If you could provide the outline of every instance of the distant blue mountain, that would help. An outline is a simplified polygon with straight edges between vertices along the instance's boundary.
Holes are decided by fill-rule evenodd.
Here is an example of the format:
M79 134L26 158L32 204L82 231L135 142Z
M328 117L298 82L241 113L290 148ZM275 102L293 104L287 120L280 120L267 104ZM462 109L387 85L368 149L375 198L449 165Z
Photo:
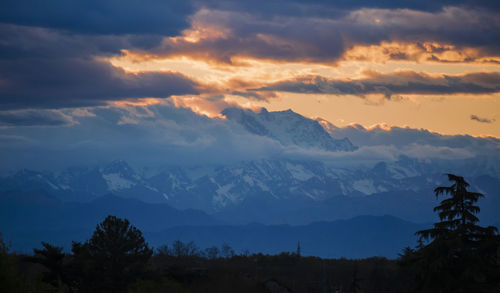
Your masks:
M221 224L222 222L198 210L178 210L171 207L167 204L152 204L133 199L122 198L109 194L87 203L63 202L43 191L32 191L28 192L16 191L0 193L0 230L6 239L10 239L15 249L28 250L39 245L39 241L58 242L67 247L71 244L71 240L82 240L90 235L96 226L100 222L109 214L128 219L139 229L147 231L159 231L171 227L183 225L195 225L199 226Z
M485 197L478 202L482 209L480 216L484 223L490 224L500 221L500 178L480 173L481 165L472 168L470 164L454 168L448 160L431 162L401 156L397 162L381 162L370 168L346 169L329 165L319 161L289 160L285 159L245 161L225 166L195 170L184 167L166 167L147 175L135 171L124 161L115 161L103 166L91 168L70 168L57 173L22 170L10 176L0 178L0 193L18 190L25 192L42 191L64 202L76 201L89 203L111 193L122 198L134 199L149 203L165 204L178 209L198 209L228 222L242 224L253 222L268 224L306 224L316 221L327 221L349 218L361 215L391 215L415 222L431 222L436 218L432 210L437 203L433 190L436 186L448 184L442 170L454 170L460 175L469 173L468 169L475 169L477 173L466 178L471 184L471 190L484 193Z
M405 246L412 246L416 243L414 232L427 226L409 222L390 216L365 216L331 222L318 222L301 226L252 224L246 225L225 225L200 211L190 210L179 211L164 204L149 204L133 199L126 199L110 195L105 196L88 203L71 203L63 202L42 192L8 192L0 195L0 229L5 240L10 241L14 250L28 253L34 248L39 247L42 240L69 249L72 241L84 241L90 237L97 224L109 214L129 219L132 224L143 231L148 242L155 247L165 244L171 244L173 240L193 241L202 248L227 243L240 252L247 249L252 252L275 253L294 250L299 240L304 254L328 257L343 257L355 258L373 256L395 257Z
M302 226L252 224L241 226L234 226L176 227L160 232L146 234L150 242L157 245L171 243L176 240L187 241L194 241L198 246L205 247L226 243L233 247L236 252L248 251L275 254L285 251L294 252L299 241L303 255L308 255L335 258L341 257L354 258L361 258L373 256L381 256L394 258L407 246L414 247L416 242L415 232L428 227L428 225L411 223L392 216L360 216L347 220L341 220L330 222L318 222Z
M412 246L416 244L415 232L430 226L430 224L419 224L382 214L387 211L408 210L402 204L407 203L418 205L418 200L409 201L402 196L388 194L383 197L376 194L368 199L359 198L353 199L346 198L324 203L323 207L315 207L293 210L288 206L288 213L282 213L284 209L273 209L257 203L235 211L234 215L224 215L228 219L237 219L240 212L245 217L245 213L261 215L265 218L296 217L292 222L304 222L304 217L310 220L316 219L310 215L316 215L317 219L328 218L328 213L335 213L348 219L343 220L314 222L306 225L273 225L255 224L237 225L238 220L230 221L231 226L199 210L178 210L166 204L152 204L133 199L107 195L86 203L64 202L41 191L22 192L18 191L0 193L0 228L5 240L10 241L14 250L24 252L29 252L43 241L62 246L69 250L72 241L83 241L89 238L97 225L109 214L129 219L131 223L143 231L148 242L155 247L165 244L171 244L173 240L193 241L202 248L227 243L238 252L246 250L251 252L276 253L295 250L297 242L301 243L303 254L326 257L338 257L359 258L373 256L383 256L393 258L406 246ZM353 214L371 211L376 207L380 208L379 216L359 216L348 218ZM497 183L492 178L484 177L484 186L494 187ZM423 206L412 207L417 211L432 213L432 208ZM484 209L498 210L498 205ZM414 194L408 194L409 198L419 198ZM493 206L497 202L490 202Z

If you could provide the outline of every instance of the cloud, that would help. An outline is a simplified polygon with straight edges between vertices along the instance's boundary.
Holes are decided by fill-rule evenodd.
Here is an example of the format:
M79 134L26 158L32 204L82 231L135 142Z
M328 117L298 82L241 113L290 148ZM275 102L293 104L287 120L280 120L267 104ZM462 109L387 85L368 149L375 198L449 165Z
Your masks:
M175 107L170 100L159 104L144 106L112 106L87 108L93 115L71 117L77 122L70 127L19 127L0 128L0 136L10 137L15 136L24 137L37 144L17 142L15 147L3 149L0 153L0 159L6 164L0 168L9 169L27 168L44 169L62 168L73 165L88 165L104 163L114 159L124 159L137 166L158 166L169 165L192 166L213 166L229 164L245 160L268 158L279 155L283 147L277 141L248 133L235 124L223 119L216 118L212 119L195 113L189 109ZM62 110L70 116L73 109Z
M342 127L338 127L322 119L319 123L335 138L340 138L347 137L355 144L359 146L369 146L392 145L399 149L413 149L417 146L430 146L435 147L441 150L452 149L464 150L477 155L484 155L489 154L494 157L500 155L500 139L491 137L475 137L467 135L444 135L424 129L418 129L392 126L388 127L382 125L378 125L371 128L366 128L360 125L353 125ZM416 154L416 152L409 152L406 154Z
M47 113L59 112L69 116L75 122L70 125L61 124L48 127L0 127L0 139L3 143L0 158L5 163L0 169L34 168L39 169L56 169L74 165L89 165L105 163L115 159L123 159L138 167L148 166L153 167L168 165L188 166L215 166L226 165L248 160L271 159L313 160L320 161L340 167L348 168L363 165L373 165L381 161L396 161L403 155L415 158L451 160L463 160L484 154L489 154L494 157L500 153L500 143L498 139L475 138L468 136L444 136L423 130L393 128L389 131L380 129L368 129L352 127L335 129L332 133L336 138L348 137L361 148L352 152L332 152L300 147L293 145L285 146L271 138L251 134L238 124L226 119L212 118L198 114L187 108L176 107L173 101L167 100L154 105L134 106L113 106L86 108L89 114L75 113L74 109L43 111Z
M432 1L410 0L401 1L389 0L376 1L364 0L360 1L340 0L334 2L327 0L311 0L307 1L297 0L277 0L273 1L259 0L241 0L237 1L229 0L205 0L198 2L202 5L215 9L235 11L247 11L265 16L282 15L288 15L301 16L305 15L322 16L330 15L334 12L340 13L346 11L354 10L362 8L397 9L409 9L421 11L433 12L441 10L445 6L456 5L471 8L486 8L492 10L500 10L500 5L494 1L484 0L448 0Z
M496 121L495 119L492 119L480 117L476 115L472 115L471 114L470 119L481 123L492 123Z
M78 58L79 59L33 60L0 61L0 71L5 85L0 88L0 107L5 109L14 108L57 108L102 105L107 102L134 98L151 97L164 98L173 95L198 93L195 82L179 74L173 73L154 73L128 74L121 69L116 68L105 62Z
M111 65L108 60L127 51L146 59L150 58L186 56L190 59L201 59L212 64L250 67L242 58L259 59L275 64L285 62L334 64L346 57L346 52L358 46L417 43L416 57L408 55L410 48L389 53L391 59L420 60L420 55L445 63L450 52L469 52L459 61L498 56L500 22L498 1L390 1L328 1L324 0L232 1L191 1L153 0L146 3L138 0L85 1L67 0L34 1L30 0L7 0L0 4L0 140L16 146L0 155L14 165L23 167L38 163L39 167L108 161L112 158L124 158L133 162L171 164L224 164L241 160L284 156L308 158L331 158L332 162L344 160L345 164L378 160L391 160L403 153L458 157L488 149L495 151L496 140L480 139L463 136L441 136L421 130L392 129L388 131L354 129L334 130L366 144L358 151L348 154L319 153L295 147L284 147L274 140L249 134L225 120L215 118L222 108L235 105L217 95L228 94L258 101L266 100L276 91L323 93L357 95L381 94L388 98L403 94L495 93L499 91L499 73L471 73L459 75L432 75L408 71L385 74L366 71L364 79L346 80L307 76L262 86L244 80L243 76L223 84L216 90L178 73L165 71L133 74ZM128 102L138 98L165 98L175 95L185 96L152 105ZM229 66L220 71L234 70Z
M0 126L12 126L16 127L23 126L68 126L72 125L76 123L71 116L67 115L60 111L54 110L19 110L17 111L0 111Z
M0 147L5 148L11 147L24 146L36 143L36 142L32 140L22 136L14 135L0 135Z
M280 91L302 93L315 93L341 95L356 95L361 96L371 94L381 94L389 99L395 95L412 94L485 94L495 93L500 91L500 73L495 72L491 73L469 73L461 75L445 75L435 76L423 73L419 73L412 71L402 71L385 74L372 71L365 71L365 78L354 80L345 80L327 79L320 76L304 77L265 86L255 91Z
M273 14L262 9L244 10L245 5L203 5L191 18L191 29L185 30L182 36L166 38L161 45L151 50L145 50L141 53L148 58L160 58L176 56L184 56L216 62L231 64L238 58L252 58L270 60L278 62L303 62L332 63L342 59L345 52L356 46L378 45L383 42L410 43L437 43L437 47L448 45L454 46L457 52L465 48L473 48L478 58L497 56L500 43L496 35L500 27L499 11L467 6L445 6L439 5L439 9L414 10L409 6L401 5L391 2L386 5L372 5L366 2L361 5L351 5L337 13L315 13L320 9L326 11L336 9L325 3L309 4L292 3L284 8L292 8L288 12ZM433 61L449 61L438 54ZM392 57L405 58L405 52L400 52Z
M80 35L69 36L53 30L5 25L0 25L0 30L7 33L0 45L0 109L46 108L58 108L103 105L110 101L148 97L164 98L173 95L198 93L198 84L181 74L169 72L153 72L133 74L126 73L123 69L114 67L101 58L105 56L116 53L121 46L131 46L129 37L99 37ZM118 45L112 42L117 39Z
M274 97L274 95L268 96L264 96L254 91L240 92L242 91L235 91L231 92L231 95L234 95L243 97L247 98L251 100L255 100L260 101L266 100L270 97Z
M460 160L474 158L477 154L472 151L463 148L442 146L424 145L413 143L400 150L402 151L400 152L405 155L413 158L426 159L433 159L456 160Z
M105 20L98 16L119 2L92 2L82 8L82 18L68 23L64 9L78 9L81 5L75 2L73 7L56 0L43 7L24 5L24 15L19 12L21 2L7 1L2 4L12 13L0 13L2 41L0 45L0 109L59 108L104 105L111 101L150 97L163 98L174 95L219 94L231 94L257 101L269 99L272 93L271 87L281 87L284 91L327 92L342 94L383 94L389 99L400 93L489 93L497 91L498 77L491 73L462 76L447 76L435 77L417 73L397 73L386 77L401 79L401 85L389 82L381 75L353 81L332 80L321 77L312 81L302 78L264 87L261 91L249 91L242 85L237 87L230 84L202 85L182 74L168 71L131 74L120 68L113 67L107 60L125 52L148 58L183 56L244 67L249 65L235 57L264 59L273 62L308 62L331 63L345 58L345 52L357 46L399 41L404 42L421 41L427 44L434 42L452 42L455 50L461 50L464 45L475 47L474 58L482 58L484 52L498 53L496 33L500 27L495 9L466 9L467 3L460 6L424 5L413 1L400 4L390 1L357 4L341 3L336 7L322 1L312 3L294 2L282 2L283 13L271 14L267 2L259 2L261 12L243 10L251 2L194 2L186 4L173 3L171 9L158 1L139 7L139 2L127 0L111 14L109 21L116 20L117 25L134 10L140 19L146 12L155 21L157 11L181 9L177 16L185 21L189 19L190 28L181 31L179 26L160 23L158 30L151 28L149 22L135 26L125 24L122 30L111 25L101 31L97 29ZM330 15L321 12L322 7L326 10L334 10L338 12ZM438 44L432 47L436 53L442 46ZM397 52L394 56L404 56L405 52ZM59 12L54 10L60 3Z
M130 39L133 36L95 35L69 34L63 31L38 27L34 27L0 23L0 33L2 36L2 41L0 44L0 60L16 60L29 58L36 59L54 59L79 58L93 56L103 56L115 54L119 54L122 48L132 47Z
M187 26L187 16L191 14L194 8L190 1L172 0L150 0L146 2L138 0L109 0L105 1L95 0L80 1L76 0L54 0L44 1L22 0L2 0L0 4L0 22L60 29L66 31L89 34L150 34L175 35Z
M433 42L389 42L383 41L379 44L359 45L355 45L350 49L346 51L342 58L343 61L364 61L380 63L385 63L389 61L411 61L419 63L473 63L496 64L500 64L500 58L492 56L481 48L460 47L448 44Z

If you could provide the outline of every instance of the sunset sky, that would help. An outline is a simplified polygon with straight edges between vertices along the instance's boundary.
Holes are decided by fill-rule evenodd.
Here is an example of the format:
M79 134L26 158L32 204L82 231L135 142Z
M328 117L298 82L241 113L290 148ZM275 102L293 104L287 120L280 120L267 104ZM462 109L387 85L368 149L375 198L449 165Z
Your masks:
M0 142L14 145L35 141L42 128L58 128L62 134L104 111L133 113L136 117L148 115L150 105L167 105L217 119L225 119L220 113L225 107L266 108L271 111L290 109L309 118L323 118L340 127L356 124L366 127L407 127L450 135L461 134L500 137L500 1L390 1L321 1L280 0L272 1L168 1L155 0L147 1L5 0L0 3ZM138 124L131 115L122 115L116 122L120 125ZM96 122L93 126L96 130L101 126Z

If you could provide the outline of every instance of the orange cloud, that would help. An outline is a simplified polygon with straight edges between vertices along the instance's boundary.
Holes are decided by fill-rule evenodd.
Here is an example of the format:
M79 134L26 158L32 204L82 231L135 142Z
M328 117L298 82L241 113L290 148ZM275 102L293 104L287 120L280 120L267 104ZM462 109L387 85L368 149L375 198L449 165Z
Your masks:
M343 61L365 61L381 63L385 63L391 61L411 61L421 63L431 63L435 62L452 63L487 63L500 64L500 57L492 55L485 51L478 48L472 48L464 47L460 48L451 44L446 44L434 42L419 42L415 43L393 42L381 42L380 44L374 45L354 45L351 49L346 51L343 56Z
M127 106L141 107L153 105L162 103L164 99L154 98L140 98L136 99L130 99L126 100L116 101L109 102L110 105L117 107L129 107Z
M198 97L191 97L175 96L171 98L171 99L175 107L182 108L186 108L190 109L197 114L204 115L211 118L218 118L225 119L225 117L220 114L222 110L228 107L233 107L238 105L227 101L221 97L204 98Z

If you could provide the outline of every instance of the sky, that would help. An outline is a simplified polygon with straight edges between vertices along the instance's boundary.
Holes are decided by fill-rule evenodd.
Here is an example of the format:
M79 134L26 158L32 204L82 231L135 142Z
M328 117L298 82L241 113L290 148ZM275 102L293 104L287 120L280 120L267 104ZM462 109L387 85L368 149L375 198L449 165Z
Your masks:
M121 0L101 1L53 0L2 0L0 7L0 158L12 168L44 161L47 166L55 154L67 153L66 162L78 156L95 159L99 148L116 149L127 145L127 151L146 152L141 147L146 143L172 161L180 156L165 156L171 146L185 150L182 160L214 153L209 151L230 145L235 158L251 158L256 154L282 151L272 142L253 137L242 139L243 135L226 123L221 111L227 107L266 108L270 111L292 110L309 118L323 118L339 128L361 127L365 129L413 129L418 133L500 138L500 2L484 0L433 1L399 0L368 1L280 0L271 1ZM87 149L87 155L71 151Z

